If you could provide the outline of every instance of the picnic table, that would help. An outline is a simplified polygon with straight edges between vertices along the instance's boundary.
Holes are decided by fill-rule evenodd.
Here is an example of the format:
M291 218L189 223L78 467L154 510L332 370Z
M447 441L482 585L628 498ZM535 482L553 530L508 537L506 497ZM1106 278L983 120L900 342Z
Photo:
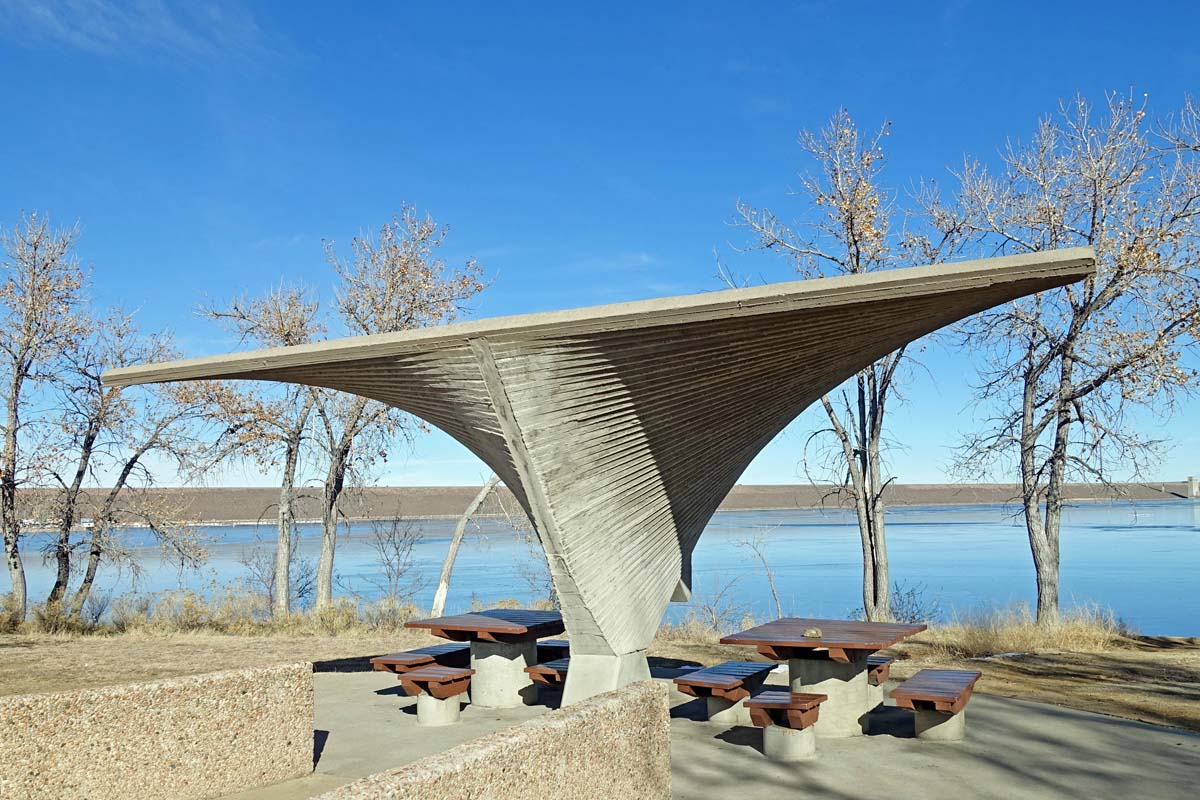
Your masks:
M537 687L524 669L537 664L537 639L560 634L566 630L559 612L518 609L492 609L483 611L407 622L405 627L429 629L435 636L458 642L468 642L470 646L470 666L474 671L470 688L471 704L485 708L511 708L536 702Z
M826 738L862 735L862 718L870 709L867 678L868 656L925 630L925 624L901 624L801 618L783 618L721 638L720 643L755 646L760 654L774 660L788 662L791 692L828 695L814 728L815 735Z

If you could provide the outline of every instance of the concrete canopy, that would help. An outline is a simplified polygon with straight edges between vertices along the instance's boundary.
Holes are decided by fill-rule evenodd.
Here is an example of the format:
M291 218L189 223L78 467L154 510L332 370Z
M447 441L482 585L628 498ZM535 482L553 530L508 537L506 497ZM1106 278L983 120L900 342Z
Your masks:
M364 395L418 416L455 437L497 473L525 508L545 549L570 640L572 661L564 694L566 703L649 676L644 654L674 593L689 583L691 553L711 515L757 453L805 408L869 363L926 334L1002 302L1083 279L1095 271L1090 247L1049 252L789 283L548 313L496 318L423 329L111 370L103 378L110 385L227 378L294 382Z

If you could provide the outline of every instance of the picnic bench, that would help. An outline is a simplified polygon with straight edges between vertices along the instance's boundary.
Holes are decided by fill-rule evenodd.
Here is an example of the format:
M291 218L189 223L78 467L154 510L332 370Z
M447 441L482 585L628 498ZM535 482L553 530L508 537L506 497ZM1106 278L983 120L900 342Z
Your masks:
M553 687L561 686L566 678L570 661L569 656L530 666L524 670L535 683Z
M465 643L448 643L370 658L370 662L374 670L401 673L423 666L436 665L451 667L467 667L470 661L470 646Z
M474 669L429 665L409 670L398 676L405 694L417 697L417 716L419 724L434 726L452 724L459 719L461 708L461 697L469 688Z
M979 671L923 669L891 692L891 696L898 707L910 709L914 712L915 733L918 738L939 741L958 741L965 737L965 710L975 684L982 677Z
M735 725L751 725L748 709L739 703L761 687L764 681L774 668L774 663L731 661L691 672L673 679L677 688L682 693L706 700L706 719L711 722Z
M803 760L813 757L816 751L814 726L818 719L820 704L829 698L824 694L798 693L787 691L764 691L746 700L744 704L748 709L752 723L763 730L763 753L773 760L786 762Z

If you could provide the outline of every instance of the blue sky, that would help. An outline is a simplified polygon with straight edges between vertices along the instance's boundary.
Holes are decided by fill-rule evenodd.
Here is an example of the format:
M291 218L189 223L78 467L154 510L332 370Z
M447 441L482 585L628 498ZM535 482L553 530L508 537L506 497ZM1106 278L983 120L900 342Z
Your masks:
M781 259L729 255L744 234L728 225L737 198L789 212L801 162L795 134L821 125L843 104L865 128L892 120L886 179L901 189L920 177L941 178L966 152L990 159L1007 137L1028 136L1037 118L1077 91L1099 100L1106 90L1148 92L1154 110L1166 114L1200 88L1200 11L1194 3L823 3L602 4L589 11L558 4L384 4L347 9L300 3L31 2L0 0L0 69L7 94L0 135L0 222L11 226L23 209L82 224L81 256L92 266L97 300L137 308L146 328L172 327L189 356L227 351L236 344L192 313L197 305L289 279L329 288L320 239L344 242L361 229L380 225L406 200L451 226L448 258L478 257L494 283L476 305L475 316L534 311L716 289L714 248L755 281L793 278ZM917 374L893 420L893 470L903 482L941 482L957 434L971 428L970 367L936 345L923 356L930 375ZM384 483L417 484L478 483L486 468L445 436L431 433L383 468ZM759 483L794 482L800 445L818 418L808 413L766 449L742 480ZM1160 470L1164 480L1194 472L1195 435L1174 435L1193 406L1185 406L1174 423L1155 424L1176 443ZM270 477L233 470L224 483L270 483Z

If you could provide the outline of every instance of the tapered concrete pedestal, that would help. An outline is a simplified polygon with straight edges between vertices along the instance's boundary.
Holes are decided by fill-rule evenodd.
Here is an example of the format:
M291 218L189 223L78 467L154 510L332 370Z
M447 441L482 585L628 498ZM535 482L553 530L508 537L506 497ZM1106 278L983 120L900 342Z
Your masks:
M435 727L454 724L459 720L461 711L461 702L465 695L456 695L442 700L423 692L417 696L417 720L419 725Z
M940 741L944 742L961 741L965 738L965 709L956 714L949 714L930 709L916 709L914 715L915 731L917 738L928 741Z
M778 725L769 725L763 728L763 752L770 760L781 762L792 762L808 760L816 755L816 737L813 727L798 730Z
M789 681L792 692L828 695L828 699L821 706L819 717L813 728L818 738L842 738L863 735L862 719L868 709L867 653L862 653L846 663L823 658L789 658Z
M536 664L536 640L514 643L497 643L477 640L471 642L471 668L476 671L471 680L470 689L472 704L478 707L502 709L535 704L537 697L537 687L525 671L526 667Z
M568 673L564 684L562 705L569 705L592 696L617 689L628 684L651 679L645 649L621 655L601 655L572 652Z
M752 722L749 710L742 701L732 701L722 698L712 696L705 698L707 707L707 718L709 722L729 726L752 726Z

